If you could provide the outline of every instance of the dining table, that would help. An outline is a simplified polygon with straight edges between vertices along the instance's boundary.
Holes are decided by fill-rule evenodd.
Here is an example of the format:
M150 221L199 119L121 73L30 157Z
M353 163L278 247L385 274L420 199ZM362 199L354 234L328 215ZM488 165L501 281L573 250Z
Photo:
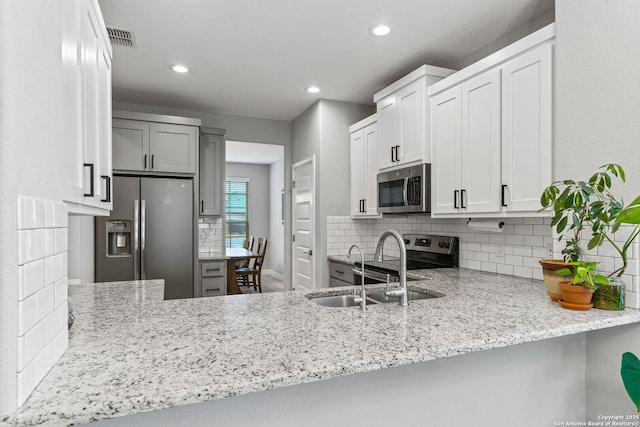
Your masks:
M236 262L243 260L249 260L260 257L259 253L242 248L226 248L227 266L227 295L243 294L237 282L237 277L235 273Z

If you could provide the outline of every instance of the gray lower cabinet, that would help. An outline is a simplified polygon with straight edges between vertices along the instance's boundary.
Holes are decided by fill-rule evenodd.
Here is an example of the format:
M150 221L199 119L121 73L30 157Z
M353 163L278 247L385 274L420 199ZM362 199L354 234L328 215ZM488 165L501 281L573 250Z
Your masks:
M330 279L329 286L332 287L351 286L354 284L353 277L353 265L341 263L342 262L329 261L329 265Z
M198 127L185 125L149 122L144 121L114 118L112 122L112 147L113 169L123 171L184 173L191 174L196 172L196 157Z
M224 143L225 145L224 131L216 129L202 128L200 136L200 157L199 180L199 190L200 194L199 211L199 216L221 216L224 197Z
M202 297L222 296L226 295L226 260L217 260L215 261L200 261L201 273L201 293Z

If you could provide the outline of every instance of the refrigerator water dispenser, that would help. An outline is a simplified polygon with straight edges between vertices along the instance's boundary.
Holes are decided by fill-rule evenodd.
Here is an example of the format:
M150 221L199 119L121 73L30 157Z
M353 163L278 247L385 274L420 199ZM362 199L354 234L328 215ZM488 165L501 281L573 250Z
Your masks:
M131 221L125 220L110 220L106 222L107 244L107 256L131 256Z

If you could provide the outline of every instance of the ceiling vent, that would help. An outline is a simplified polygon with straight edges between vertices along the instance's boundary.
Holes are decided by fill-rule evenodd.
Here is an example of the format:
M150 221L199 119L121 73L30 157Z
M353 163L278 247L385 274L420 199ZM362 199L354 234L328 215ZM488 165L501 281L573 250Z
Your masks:
M112 27L106 27L112 47L117 45L127 47L136 48L137 46L136 40L134 32L128 30Z

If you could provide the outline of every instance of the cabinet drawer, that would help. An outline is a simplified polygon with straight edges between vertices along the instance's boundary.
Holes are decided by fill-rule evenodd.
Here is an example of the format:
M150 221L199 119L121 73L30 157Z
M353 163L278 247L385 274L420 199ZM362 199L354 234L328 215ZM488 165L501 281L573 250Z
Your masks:
M212 278L201 278L202 292L202 297L222 296L226 295L226 281L225 277L216 277Z
M351 283L352 283L353 273L353 266L341 263L334 262L330 262L330 277L334 278Z
M225 273L226 265L226 261L210 261L206 262L201 262L201 277L224 277Z

